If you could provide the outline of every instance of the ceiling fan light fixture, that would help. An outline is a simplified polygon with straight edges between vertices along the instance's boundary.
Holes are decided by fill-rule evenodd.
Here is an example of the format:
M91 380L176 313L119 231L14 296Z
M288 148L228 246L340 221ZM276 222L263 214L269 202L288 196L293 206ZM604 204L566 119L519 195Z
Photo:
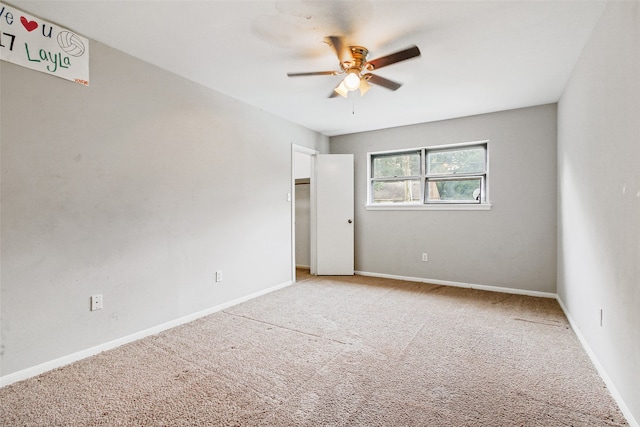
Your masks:
M363 78L361 81L359 89L360 91L360 95L363 96L371 87L371 85Z
M345 88L349 91L354 91L360 88L361 83L361 79L358 72L354 70L355 71L349 71L349 72L343 81Z
M348 93L349 91L346 87L344 81L342 81L339 86L334 89L335 92L342 96L346 98L348 97Z

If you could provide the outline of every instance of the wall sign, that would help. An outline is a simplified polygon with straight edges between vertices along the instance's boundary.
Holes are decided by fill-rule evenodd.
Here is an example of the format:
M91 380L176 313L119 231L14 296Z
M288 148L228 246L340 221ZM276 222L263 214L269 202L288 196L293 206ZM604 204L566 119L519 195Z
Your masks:
M4 3L0 3L0 59L31 69L49 74L89 86L89 40L71 31L28 14Z

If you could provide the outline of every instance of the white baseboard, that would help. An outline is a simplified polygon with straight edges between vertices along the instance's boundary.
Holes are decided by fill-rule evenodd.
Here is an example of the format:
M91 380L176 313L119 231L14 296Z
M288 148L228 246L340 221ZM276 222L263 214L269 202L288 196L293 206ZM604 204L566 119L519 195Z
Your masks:
M636 420L618 391L613 382L589 345L587 341L572 318L569 312L560 297L556 297L558 302L569 322L573 330L595 367L621 411L629 423L630 427L640 427L640 423Z
M558 294L548 292L544 292L500 287L449 281L403 276L378 273L365 272L361 271L356 271L355 274L366 276L385 278L433 284L482 290L487 291L522 295L556 299Z
M179 318L135 333L118 339L114 340L77 352L4 376L0 377L0 388L41 374L100 353L149 336L154 335L166 330L195 320L236 305L269 293L286 287L292 285L292 280L287 282L253 293L216 306L197 312Z

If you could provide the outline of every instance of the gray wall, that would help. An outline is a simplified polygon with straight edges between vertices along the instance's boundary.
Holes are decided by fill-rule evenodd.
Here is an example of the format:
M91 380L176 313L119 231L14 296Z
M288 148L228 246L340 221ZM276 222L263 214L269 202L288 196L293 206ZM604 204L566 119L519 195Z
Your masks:
M311 224L310 223L311 217L310 204L311 200L310 195L310 184L296 184L295 189L295 245L296 265L302 267L310 267L310 250L311 246L310 235Z
M294 156L294 176L296 180L295 191L295 259L296 265L302 267L310 267L310 261L311 243L310 238L311 224L311 197L310 190L311 164L313 159L310 154L295 151Z
M640 2L609 2L601 19L584 51L560 100L558 124L559 130L559 248L558 293L574 323L638 423L640 419L640 121ZM603 308L603 323L600 327L600 308Z
M331 138L331 153L353 153L355 157L355 200L356 270L371 273L554 293L556 289L556 104L417 125L341 136ZM490 139L490 200L494 207L488 211L365 211L367 180L367 152L477 141ZM425 263L420 259L423 252L428 252L429 261Z
M291 206L286 197L291 191L291 142L327 152L328 138L202 87L105 46L91 42L91 87L86 87L4 62L0 63L2 103L1 130L1 325L0 372L3 376L149 328L287 282L291 281ZM93 313L89 309L89 296L103 293L104 309ZM223 270L223 283L214 283L214 271Z

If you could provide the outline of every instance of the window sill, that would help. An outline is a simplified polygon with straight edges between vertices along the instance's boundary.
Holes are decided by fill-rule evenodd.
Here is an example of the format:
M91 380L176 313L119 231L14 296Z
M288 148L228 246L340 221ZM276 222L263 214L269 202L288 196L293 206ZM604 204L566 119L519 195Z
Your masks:
M484 211L491 210L492 205L490 203L476 204L465 204L405 204L401 205L397 204L386 204L366 205L365 209L374 211L379 210L385 211L394 210L400 211L407 210L420 210L443 211Z

